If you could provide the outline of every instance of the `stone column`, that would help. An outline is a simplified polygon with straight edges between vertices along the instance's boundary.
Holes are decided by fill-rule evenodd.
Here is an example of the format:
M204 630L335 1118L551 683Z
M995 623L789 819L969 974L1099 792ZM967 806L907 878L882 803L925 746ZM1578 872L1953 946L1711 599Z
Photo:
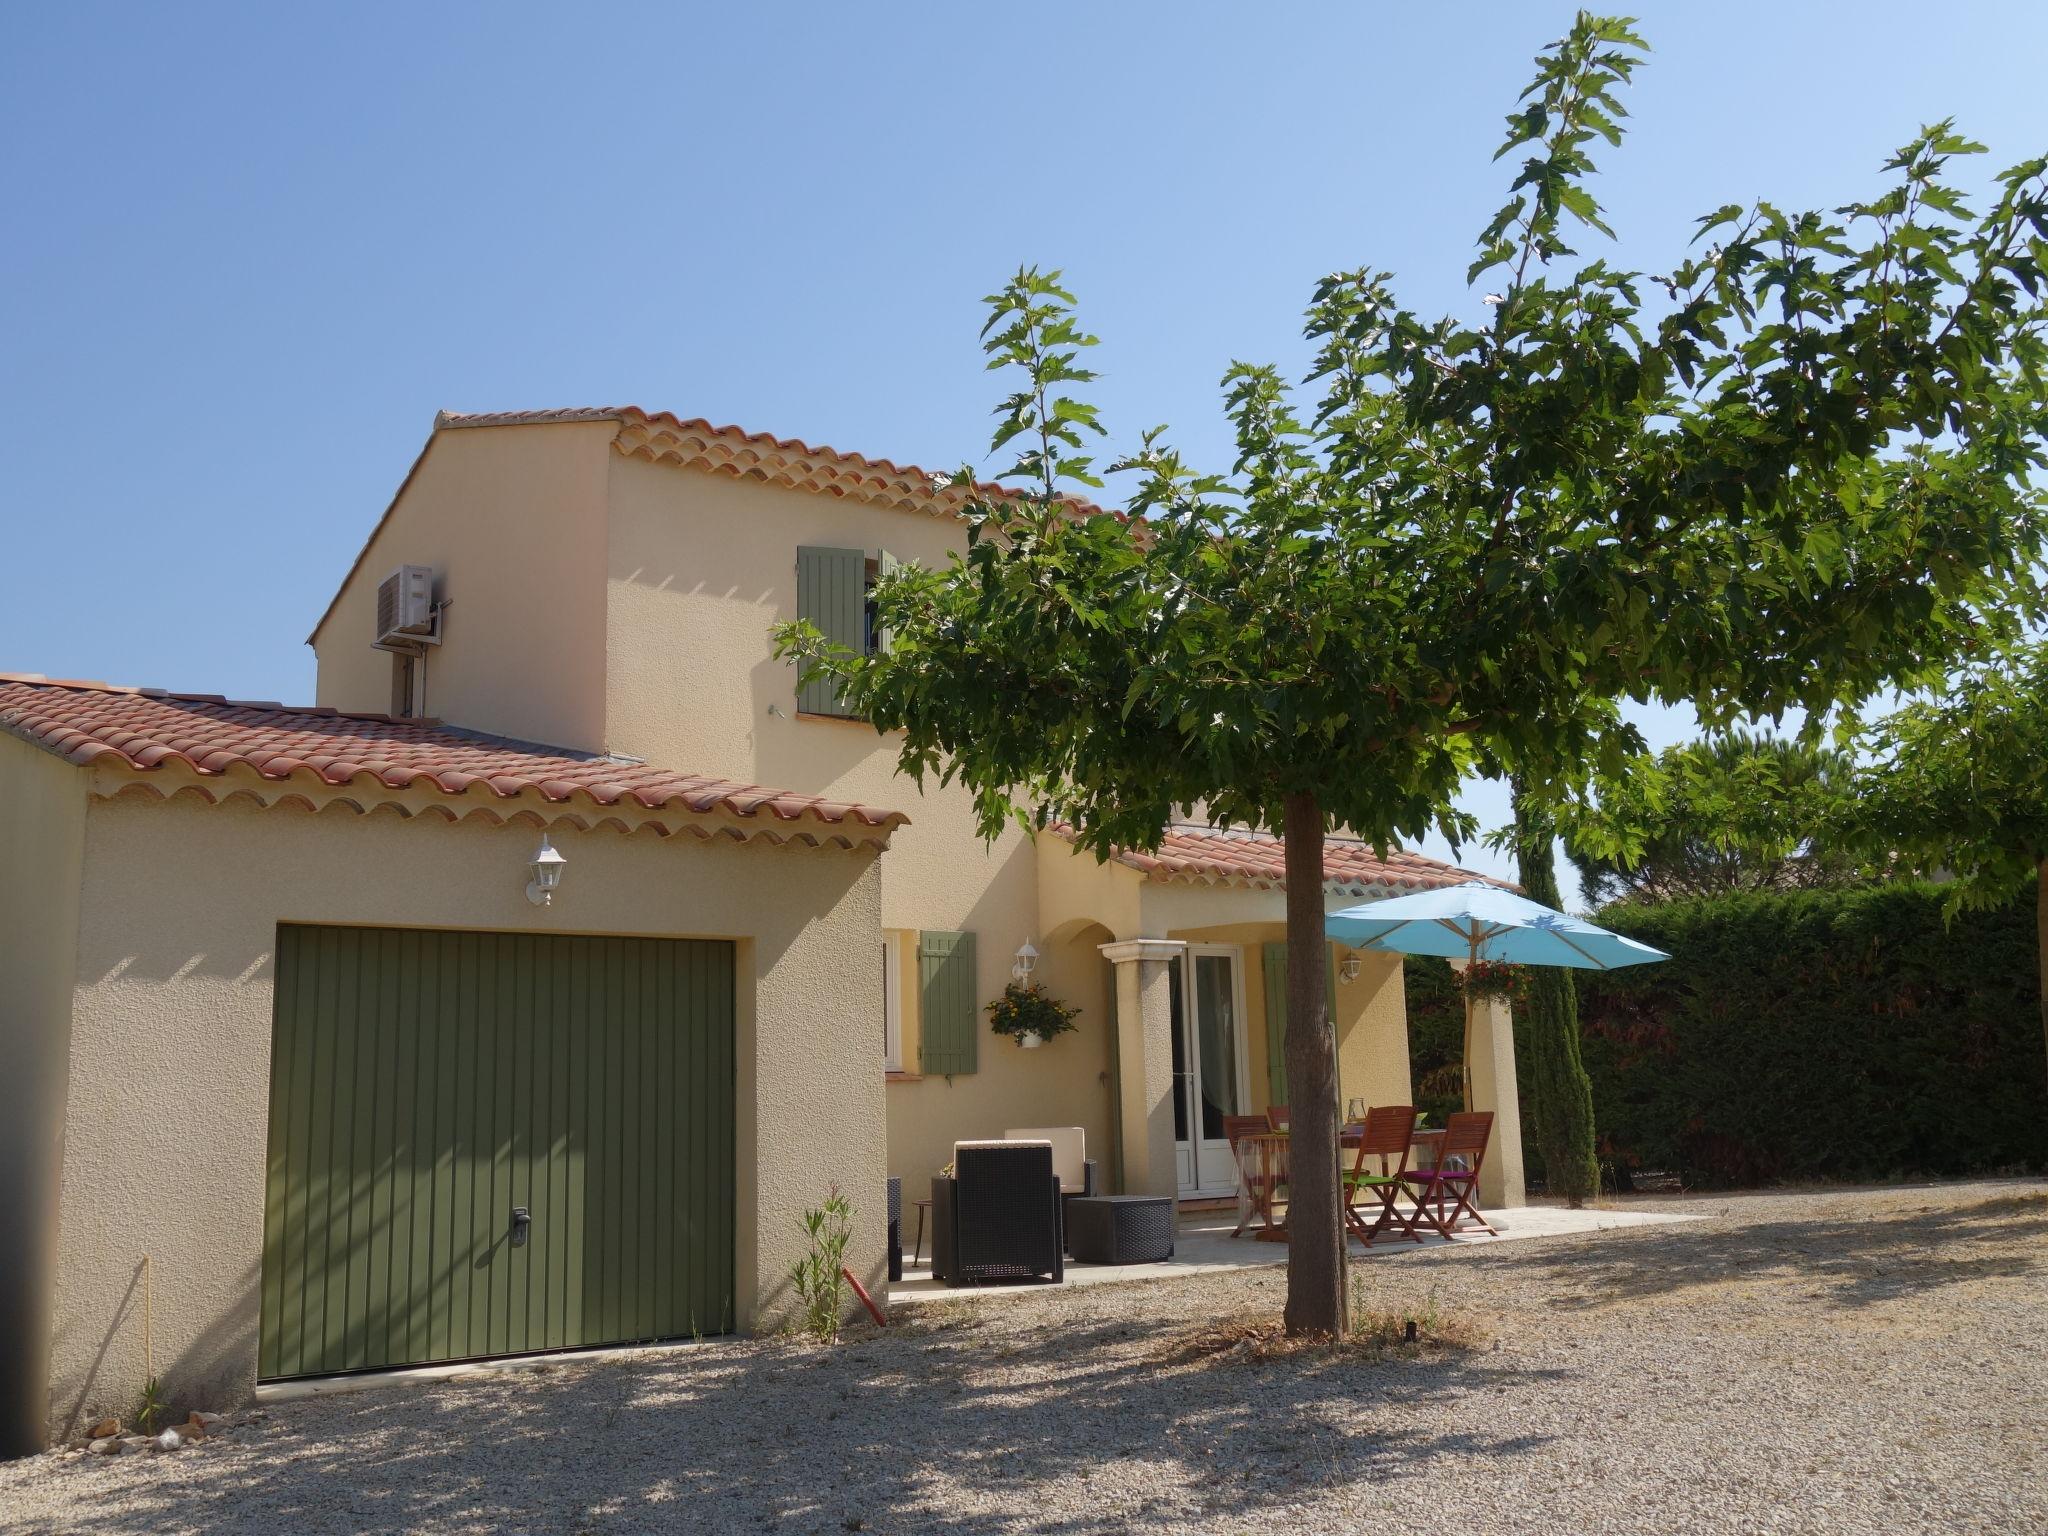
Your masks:
M1479 1202L1483 1209L1524 1206L1526 1198L1515 1049L1510 1006L1503 999L1487 999L1475 1005L1472 1036L1472 1103L1475 1110L1494 1110L1493 1139L1480 1173Z
M1184 941L1140 938L1101 945L1098 949L1114 965L1120 1093L1121 1190L1125 1193L1177 1197L1178 1183L1173 1106L1171 960L1185 951Z

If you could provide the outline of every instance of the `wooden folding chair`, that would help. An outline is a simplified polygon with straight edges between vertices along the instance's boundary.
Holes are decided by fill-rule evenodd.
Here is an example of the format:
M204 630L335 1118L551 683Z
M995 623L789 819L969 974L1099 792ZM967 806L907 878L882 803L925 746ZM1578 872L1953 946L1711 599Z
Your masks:
M1449 1116L1434 1168L1408 1170L1402 1179L1415 1207L1407 1216L1407 1229L1412 1231L1417 1221L1425 1220L1445 1239L1452 1240L1462 1218L1468 1218L1471 1225L1498 1237L1497 1231L1483 1218L1476 1205L1479 1176L1490 1141L1494 1117L1493 1111L1455 1113Z
M1290 1129L1290 1111L1288 1105L1270 1105L1265 1113L1271 1129L1275 1131L1286 1131Z
M1268 1178L1256 1168L1245 1165L1246 1154L1240 1145L1244 1137L1266 1134L1268 1128L1266 1120L1259 1115L1224 1115L1223 1131L1239 1170L1240 1219L1232 1236L1242 1235L1253 1213L1259 1214L1265 1226L1272 1226L1272 1207L1277 1181Z
M1423 1240L1410 1221L1405 1221L1396 1205L1407 1173L1416 1111L1413 1106L1379 1106L1368 1110L1351 1169L1344 1173L1344 1220L1351 1233L1368 1246L1390 1225L1419 1242ZM1369 1196L1377 1205L1364 1207L1374 1215L1369 1227L1360 1206L1361 1199ZM1368 1159L1376 1165L1368 1169Z

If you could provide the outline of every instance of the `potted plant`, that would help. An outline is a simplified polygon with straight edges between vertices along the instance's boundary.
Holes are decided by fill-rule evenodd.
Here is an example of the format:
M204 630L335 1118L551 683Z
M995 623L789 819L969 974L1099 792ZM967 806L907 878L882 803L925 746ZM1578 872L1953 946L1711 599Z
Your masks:
M986 1006L993 1032L1013 1038L1023 1048L1035 1048L1054 1036L1077 1028L1073 1020L1080 1010L1065 1004L1048 993L1042 985L1034 982L1012 981L1000 998Z

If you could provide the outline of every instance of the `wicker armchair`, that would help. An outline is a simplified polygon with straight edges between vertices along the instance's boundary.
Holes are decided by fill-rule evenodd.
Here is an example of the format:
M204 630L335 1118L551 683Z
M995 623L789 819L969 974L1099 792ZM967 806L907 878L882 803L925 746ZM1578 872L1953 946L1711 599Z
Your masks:
M1061 1185L1053 1170L1053 1149L1048 1141L956 1142L953 1176L936 1176L932 1182L933 1274L943 1283L955 1286L990 1281L1013 1281L1047 1277L1058 1283L1064 1279L1064 1242Z
M1071 1217L1065 1206L1071 1199L1099 1194L1097 1164L1086 1157L1085 1127L1006 1128L1004 1138L1010 1141L1048 1141L1053 1149L1054 1172L1060 1183L1063 1212L1062 1218L1063 1232L1071 1228Z

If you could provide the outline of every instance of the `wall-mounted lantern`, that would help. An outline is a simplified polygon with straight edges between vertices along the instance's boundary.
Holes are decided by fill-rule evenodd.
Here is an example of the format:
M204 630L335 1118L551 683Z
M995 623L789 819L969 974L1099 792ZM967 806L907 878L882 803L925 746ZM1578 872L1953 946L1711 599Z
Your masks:
M1037 962L1039 953L1028 939L1017 950L1011 973L1014 979L1021 984L1028 984Z
M539 849L530 865L533 877L526 887L527 898L533 905L551 907L552 897L559 884L567 860L551 844L544 833Z
M1348 953L1338 966L1338 974L1341 982L1348 983L1355 981L1361 972L1362 964L1357 953Z

